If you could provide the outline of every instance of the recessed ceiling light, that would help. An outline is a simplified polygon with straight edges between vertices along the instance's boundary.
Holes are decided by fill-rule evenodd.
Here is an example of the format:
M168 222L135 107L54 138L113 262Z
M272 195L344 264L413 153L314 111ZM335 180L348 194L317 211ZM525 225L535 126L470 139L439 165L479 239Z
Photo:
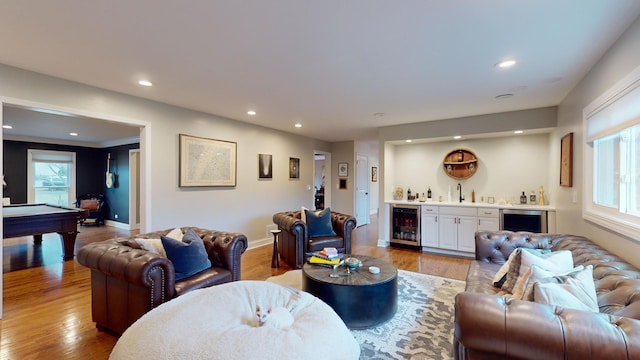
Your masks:
M508 68L514 66L516 63L516 61L512 59L508 59L497 63L495 66L501 68Z
M514 131L514 134L521 134L524 132L521 130L518 130Z
M247 114L251 116L255 116L256 114L256 112L252 110L248 111Z
M71 136L78 136L78 133L72 132L68 134Z
M374 115L372 116L377 117L384 117L385 115L385 113L383 112L377 112L372 114Z
M3 125L2 128L7 129L11 129L14 128L10 125Z
M406 143L410 143L413 141L410 139L405 140Z
M302 124L298 123L296 123L295 126L297 128L301 128L302 126Z
M150 81L146 80L142 80L138 81L138 84L144 86L149 87L153 85Z
M514 94L510 93L505 93L507 94L502 94L495 96L495 99L502 100L502 99L506 99L510 98L514 96Z
M460 135L457 135L453 137L453 139L458 140L462 138Z

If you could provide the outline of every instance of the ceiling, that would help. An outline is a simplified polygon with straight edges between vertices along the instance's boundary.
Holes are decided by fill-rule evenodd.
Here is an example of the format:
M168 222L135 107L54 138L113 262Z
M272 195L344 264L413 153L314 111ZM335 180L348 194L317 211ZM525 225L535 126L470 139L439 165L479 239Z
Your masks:
M214 1L124 0L101 1L93 0L47 1L3 0L0 15L0 63L131 95L332 142L375 137L377 127L558 105L640 13L640 0L441 1L429 0L384 1L380 0L319 1L273 0ZM504 59L515 59L517 64L507 70L493 66ZM155 86L143 87L136 83L142 78L150 80ZM45 136L43 127L35 127L33 136ZM495 99L502 94L514 95L504 99ZM258 112L254 117L247 114L250 109Z

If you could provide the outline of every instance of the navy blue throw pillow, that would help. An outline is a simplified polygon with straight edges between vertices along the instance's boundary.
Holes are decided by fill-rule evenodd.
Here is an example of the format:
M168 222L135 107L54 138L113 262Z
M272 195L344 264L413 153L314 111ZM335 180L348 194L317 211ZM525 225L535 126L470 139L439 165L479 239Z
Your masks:
M333 229L331 221L331 213L330 208L326 208L317 214L313 211L306 209L304 210L306 215L306 221L309 233L309 237L332 236L337 236Z
M161 236L161 240L168 258L173 263L175 270L176 280L180 280L212 267L209 259L202 239L190 228L184 235L182 241L179 241L169 237Z

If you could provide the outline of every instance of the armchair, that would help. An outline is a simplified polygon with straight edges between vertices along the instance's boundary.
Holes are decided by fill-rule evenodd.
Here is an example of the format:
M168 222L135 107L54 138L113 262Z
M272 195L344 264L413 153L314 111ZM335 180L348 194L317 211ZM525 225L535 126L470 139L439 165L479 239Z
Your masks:
M75 207L88 210L89 214L87 218L80 219L80 224L84 226L88 219L93 219L96 226L104 225L105 215L105 200L103 194L87 194L78 196L75 203Z
M278 250L280 255L284 262L295 268L301 268L306 260L306 256L313 252L321 250L325 247L335 247L340 252L347 254L351 253L351 244L352 232L356 225L356 220L354 216L331 211L331 221L332 227L336 235L330 236L310 237L308 226L301 218L301 211L288 211L274 214L273 221L281 231L278 241Z
M117 238L88 244L78 249L77 262L91 269L92 317L98 328L121 334L134 322L147 312L161 304L192 290L234 281L240 280L241 256L247 247L247 239L245 235L191 227L204 242L205 248L212 267L180 280L176 280L175 269L172 262L166 257L146 250L136 242L134 238L158 238L169 233L172 229L133 236L129 238ZM190 227L185 227L181 229L184 233Z

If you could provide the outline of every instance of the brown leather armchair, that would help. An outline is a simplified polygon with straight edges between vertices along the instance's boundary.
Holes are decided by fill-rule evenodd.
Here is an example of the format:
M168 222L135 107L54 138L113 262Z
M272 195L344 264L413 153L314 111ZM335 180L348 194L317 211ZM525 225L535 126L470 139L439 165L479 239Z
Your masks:
M147 312L163 303L192 290L234 281L240 280L241 256L247 247L247 239L245 235L191 227L200 236L203 240L213 267L181 280L176 280L174 266L168 258L145 250L135 242L134 238L158 238L169 233L172 229L124 238L116 238L100 242L87 244L78 250L77 262L91 269L92 317L98 328L121 335L130 325ZM183 227L183 233L190 227Z
M309 237L309 231L306 223L301 220L301 211L288 211L274 214L273 221L281 231L278 241L278 249L280 256L286 263L295 268L301 268L305 262L307 254L321 250L325 247L336 247L340 253L351 254L351 244L352 232L356 226L356 220L354 216L331 211L331 223L336 236Z

